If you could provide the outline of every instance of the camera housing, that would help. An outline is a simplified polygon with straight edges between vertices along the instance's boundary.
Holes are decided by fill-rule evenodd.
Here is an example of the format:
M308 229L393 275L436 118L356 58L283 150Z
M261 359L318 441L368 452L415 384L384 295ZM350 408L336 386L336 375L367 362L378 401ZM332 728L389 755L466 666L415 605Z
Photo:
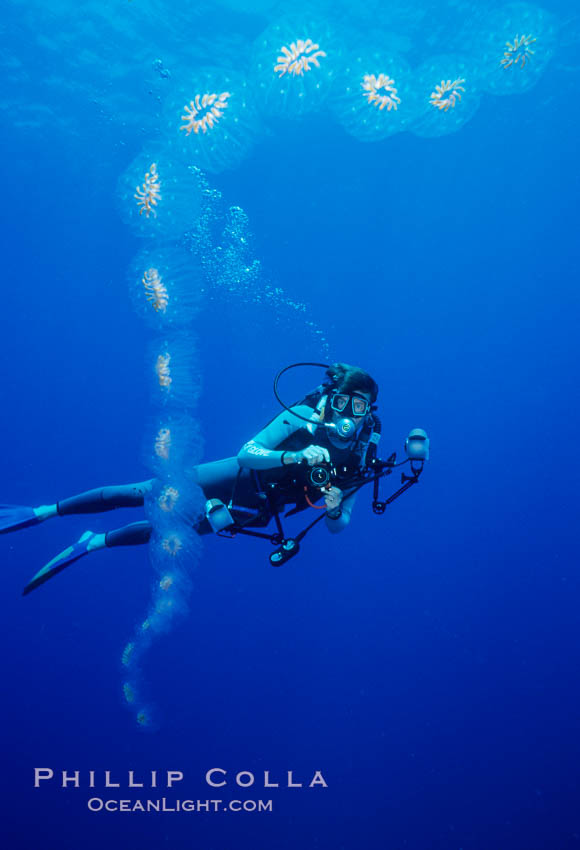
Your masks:
M319 488L322 489L327 488L336 477L336 469L331 465L326 463L322 463L314 466L308 470L307 477L308 484L315 488Z

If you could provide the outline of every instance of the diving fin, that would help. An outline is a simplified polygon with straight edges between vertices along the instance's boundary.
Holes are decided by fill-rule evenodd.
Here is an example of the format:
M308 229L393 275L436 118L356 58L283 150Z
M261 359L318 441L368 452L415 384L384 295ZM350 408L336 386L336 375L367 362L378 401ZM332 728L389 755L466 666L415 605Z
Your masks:
M4 504L0 504L0 533L5 533L37 524L42 521L36 514L33 508L24 506Z
M93 537L95 536L93 532L87 530L80 538L78 542L68 547L62 552L54 558L39 571L24 588L22 595L26 595L48 580L74 562L89 553L89 545Z

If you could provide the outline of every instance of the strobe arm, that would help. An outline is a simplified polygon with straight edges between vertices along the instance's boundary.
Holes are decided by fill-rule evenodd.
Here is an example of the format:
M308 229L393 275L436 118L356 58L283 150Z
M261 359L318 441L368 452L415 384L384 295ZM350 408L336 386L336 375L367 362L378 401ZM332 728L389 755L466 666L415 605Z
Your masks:
M373 512L378 515L385 513L386 507L412 486L417 483L424 466L425 461L429 459L430 442L426 432L422 429L411 429L405 443L405 449L408 459L402 463L410 462L411 476L402 472L400 488L385 500L379 500L379 479L389 474L395 466L403 465L396 463L396 454L391 455L386 462L377 462L382 469L375 479L372 506Z
M418 482L423 468L423 461L421 461L419 466L411 466L413 475L407 475L403 472L401 476L402 486L394 493L385 500L378 500L378 477L375 481L375 493L373 496L372 509L374 513L380 515L384 514L386 507L390 504L412 486Z

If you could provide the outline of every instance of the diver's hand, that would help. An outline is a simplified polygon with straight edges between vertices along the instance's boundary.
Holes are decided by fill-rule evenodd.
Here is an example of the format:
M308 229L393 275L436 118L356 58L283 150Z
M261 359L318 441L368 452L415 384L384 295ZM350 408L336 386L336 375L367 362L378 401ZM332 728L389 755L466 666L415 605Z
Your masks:
M343 497L343 492L338 487L332 486L330 488L323 490L323 493L327 511L337 511L340 507Z
M315 445L310 445L304 450L295 453L296 463L301 463L305 460L310 467L323 462L330 463L330 458L328 450L326 448Z

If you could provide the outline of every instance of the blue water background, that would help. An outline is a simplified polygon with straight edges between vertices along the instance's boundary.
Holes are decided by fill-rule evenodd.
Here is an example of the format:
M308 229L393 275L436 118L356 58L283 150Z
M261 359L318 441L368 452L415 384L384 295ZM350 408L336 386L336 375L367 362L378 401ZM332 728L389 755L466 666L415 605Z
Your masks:
M378 518L371 514L369 493L360 494L350 529L337 538L316 529L296 560L279 570L269 568L267 543L206 539L187 618L155 644L145 663L147 683L163 719L158 732L141 734L120 699L122 648L146 610L153 578L145 547L96 553L23 600L20 589L36 570L85 530L103 531L141 517L139 510L61 519L0 540L3 575L3 847L14 848L172 847L229 850L234 847L447 850L572 848L580 845L578 574L578 52L569 45L530 92L509 98L485 97L473 119L456 134L428 140L406 133L373 145L358 143L323 116L277 127L239 167L209 180L250 218L254 250L270 280L310 306L310 318L326 331L331 356L366 367L379 381L383 455L401 449L410 427L426 427L432 439L432 458L419 485ZM2 501L38 505L96 486L144 479L141 443L151 409L144 359L150 332L131 308L125 272L140 245L118 215L117 178L156 131L148 110L163 83L150 66L159 55L171 67L168 44L155 45L154 16L171 13L169 5L151 4L151 17L133 25L142 36L132 71L116 82L115 41L106 42L101 20L129 14L117 4L86 8L87 56L83 56L82 27L70 41L60 35L67 8L12 4L5 15L5 53L22 64L2 66L17 85L6 89L1 139L3 260ZM232 454L278 411L270 388L274 372L290 361L319 358L298 311L279 326L266 307L233 298L223 310L206 309L198 324L203 389L199 406L207 460ZM88 769L116 773L183 770L186 780L168 798L275 799L272 814L91 814L86 810ZM220 32L227 57L264 27L269 17L219 8L192 12L201 42ZM239 770L309 782L315 769L323 771L328 789L238 789L232 779ZM32 788L33 767L83 772L81 789ZM209 790L203 776L212 766L228 770L228 788ZM290 399L318 382L317 372L288 380ZM550 5L563 21L574 14L571 2ZM96 796L136 797L135 792L106 792L101 785ZM104 67L90 49L102 40Z

